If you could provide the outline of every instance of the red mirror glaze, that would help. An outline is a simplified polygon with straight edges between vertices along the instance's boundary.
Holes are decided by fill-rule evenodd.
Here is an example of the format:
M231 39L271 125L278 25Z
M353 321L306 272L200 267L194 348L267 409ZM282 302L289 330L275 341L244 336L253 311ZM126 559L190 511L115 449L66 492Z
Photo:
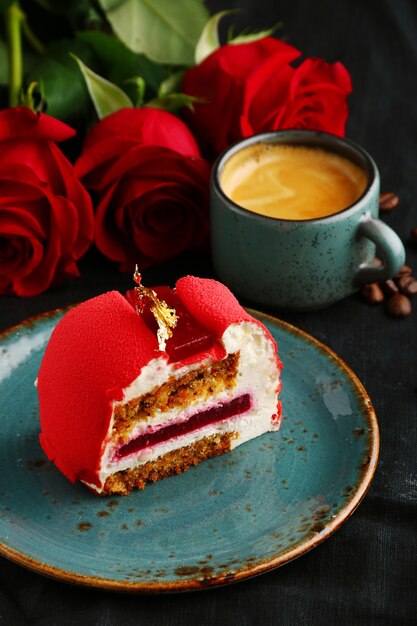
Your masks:
M194 318L183 305L173 289L167 286L161 286L153 288L158 297L163 300L170 306L175 308L178 319L176 327L174 328L172 337L166 341L166 351L169 356L169 362L178 362L199 353L210 350L216 342L216 338L206 329L200 324ZM147 326L156 334L157 330L157 324L149 308L147 306L141 315ZM126 298L131 305L135 308L136 301L134 289L127 291Z

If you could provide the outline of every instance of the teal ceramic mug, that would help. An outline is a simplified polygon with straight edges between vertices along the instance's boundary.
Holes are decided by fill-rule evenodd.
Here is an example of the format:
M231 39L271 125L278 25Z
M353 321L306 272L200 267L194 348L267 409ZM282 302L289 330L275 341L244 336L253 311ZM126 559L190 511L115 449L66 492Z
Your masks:
M310 310L322 308L346 297L358 290L363 284L382 281L393 277L405 262L404 246L394 231L378 218L379 204L379 174L375 162L367 152L354 142L321 132L304 130L287 130L256 135L233 145L218 158L213 168L211 186L212 260L219 278L238 295L258 304L292 310ZM294 146L313 147L342 156L363 170L365 177L364 189L359 198L350 205L328 216L310 219L283 219L259 214L240 206L227 196L222 186L222 176L228 161L246 147L279 143ZM377 267L374 262L376 254L383 260L382 266ZM256 198L256 189L252 195Z

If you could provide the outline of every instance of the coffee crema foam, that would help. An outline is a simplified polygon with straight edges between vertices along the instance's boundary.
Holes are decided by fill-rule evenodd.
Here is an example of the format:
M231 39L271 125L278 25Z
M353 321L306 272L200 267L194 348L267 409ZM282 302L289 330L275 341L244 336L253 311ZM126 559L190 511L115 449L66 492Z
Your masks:
M360 167L348 159L336 153L320 148L302 145L260 143L244 148L234 155L227 161L221 174L221 186L225 194L238 205L256 213L270 217L291 220L305 220L323 217L339 212L356 202L365 190L368 180L366 172Z

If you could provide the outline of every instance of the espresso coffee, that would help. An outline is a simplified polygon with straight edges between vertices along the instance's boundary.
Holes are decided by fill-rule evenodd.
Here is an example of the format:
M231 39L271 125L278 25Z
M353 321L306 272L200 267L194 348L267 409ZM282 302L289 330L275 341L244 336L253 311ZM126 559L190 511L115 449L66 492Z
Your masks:
M269 217L290 220L306 220L328 216L337 213L355 203L365 190L368 180L367 175L363 169L345 157L325 149L304 145L275 143L257 143L243 149L231 156L225 164L220 177L220 184L225 194L238 205L249 210Z

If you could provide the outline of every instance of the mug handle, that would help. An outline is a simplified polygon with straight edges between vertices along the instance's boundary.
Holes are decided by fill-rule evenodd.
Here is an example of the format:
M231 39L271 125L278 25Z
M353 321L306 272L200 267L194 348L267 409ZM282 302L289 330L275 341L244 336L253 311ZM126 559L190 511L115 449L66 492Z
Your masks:
M378 267L371 265L365 265L361 266L355 276L354 280L356 285L361 285L376 282L380 282L392 278L401 268L405 262L405 250L402 242L398 235L388 226L378 218L366 215L359 225L358 234L369 239L376 244L378 252L383 262L382 266Z

